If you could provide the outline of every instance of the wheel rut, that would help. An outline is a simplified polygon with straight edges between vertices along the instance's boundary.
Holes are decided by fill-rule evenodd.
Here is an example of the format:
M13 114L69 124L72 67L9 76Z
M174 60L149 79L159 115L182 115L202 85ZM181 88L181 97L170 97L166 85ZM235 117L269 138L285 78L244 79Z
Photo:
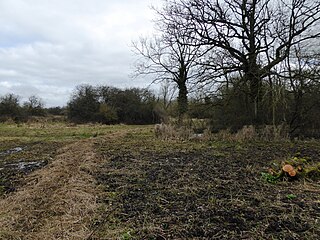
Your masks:
M58 153L54 160L47 166L32 173L26 177L27 184L5 198L0 200L0 239L24 239L28 240L39 239L86 239L90 234L90 225L94 219L98 206L97 200L98 192L95 180L92 174L98 165L100 160L95 152L93 139L87 139L70 144L58 150Z

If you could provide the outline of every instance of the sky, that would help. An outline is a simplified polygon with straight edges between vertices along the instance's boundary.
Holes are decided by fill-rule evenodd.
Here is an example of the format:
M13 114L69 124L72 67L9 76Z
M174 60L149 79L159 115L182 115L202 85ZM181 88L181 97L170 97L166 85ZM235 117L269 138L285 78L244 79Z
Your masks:
M0 97L10 92L20 96L22 102L32 95L36 95L42 99L47 107L66 105L75 87L80 84L101 85L107 85L121 88L132 87L147 87L153 79L141 77L134 79L130 77L134 71L134 63L138 57L132 52L132 41L138 40L140 36L147 36L152 34L153 28L154 11L149 6L160 7L160 0L14 0L0 0Z

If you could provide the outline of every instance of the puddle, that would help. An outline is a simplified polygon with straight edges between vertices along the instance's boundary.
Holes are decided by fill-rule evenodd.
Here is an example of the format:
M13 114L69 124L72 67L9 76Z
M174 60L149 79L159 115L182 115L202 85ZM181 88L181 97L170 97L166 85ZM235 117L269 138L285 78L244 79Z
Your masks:
M11 172L29 173L46 165L47 165L48 161L46 160L33 160L31 159L27 161L26 159L17 159L13 161L11 159L10 162L3 161L0 165L0 173ZM22 147L18 146L18 147L13 148L0 152L0 157L4 158L9 155L19 153L25 150L28 147Z
M26 162L22 161L24 162L13 163L6 165L5 168L8 167L6 168L14 169L18 171L26 173L31 172L46 165L47 165L48 162L46 161L28 162Z
M18 183L19 186L19 183L21 175L25 175L30 173L47 165L48 161L47 160L35 161L25 161L24 159L20 159L19 162L13 163L4 163L0 168L0 198L2 194L11 192L15 191L15 188Z
M29 174L34 171L42 168L48 164L53 158L47 156L47 154L42 154L42 152L46 153L46 148L42 149L37 146L33 149L27 145L17 146L5 149L0 151L0 199L4 193L5 194L14 191L16 187L24 183L24 176Z
M31 162L24 161L20 161L16 163L5 164L5 165L0 168L0 171L11 170L17 171L19 172L28 173L35 170L40 168L46 165L47 163L48 162L44 160L42 161L29 161Z
M11 154L18 153L24 150L23 149L22 147L16 147L2 152L0 152L0 156L10 155Z

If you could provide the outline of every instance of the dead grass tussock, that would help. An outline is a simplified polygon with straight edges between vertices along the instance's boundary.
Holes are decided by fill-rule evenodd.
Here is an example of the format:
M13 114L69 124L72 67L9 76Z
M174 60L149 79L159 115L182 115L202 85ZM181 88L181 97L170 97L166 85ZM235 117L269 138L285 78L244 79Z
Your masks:
M181 124L176 119L172 119L166 123L156 124L154 128L154 132L156 137L161 139L168 140L209 140L211 137L211 133L209 129L209 119L196 119L184 118Z
M156 124L154 130L154 131L156 138L167 140L206 140L210 139L211 134L208 129L203 129L202 133L195 133L195 129L194 129L190 126L185 125L181 126L174 125L161 123L162 124Z
M25 239L29 240L38 239L85 239L90 234L89 225L92 221L98 208L96 199L97 191L94 180L88 172L92 171L98 161L92 149L92 142L87 140L75 143L67 146L60 150L60 154L56 158L51 164L27 177L28 184L24 187L6 198L0 201L0 239Z
M231 130L229 129L220 130L218 133L212 136L213 139L227 141L235 142L256 141L286 141L289 139L289 135L287 126L283 125L274 126L272 125L268 125L257 127L256 127L252 125L245 125L236 133L231 133Z

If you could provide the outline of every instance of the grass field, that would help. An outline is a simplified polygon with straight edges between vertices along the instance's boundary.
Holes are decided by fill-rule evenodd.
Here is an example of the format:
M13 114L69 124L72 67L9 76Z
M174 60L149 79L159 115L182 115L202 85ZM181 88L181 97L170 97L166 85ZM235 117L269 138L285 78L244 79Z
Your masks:
M317 239L320 234L320 183L317 177L292 180L285 178L273 183L268 182L262 173L267 173L270 168L280 168L282 163L297 156L311 166L320 166L320 145L318 141L296 142L246 142L207 140L163 140L155 138L152 126L132 126L118 125L114 126L92 125L71 126L61 123L24 125L0 124L0 188L2 197L0 204L0 239L182 239Z
M55 154L57 150L66 145L83 139L93 138L129 129L133 127L122 125L113 126L95 125L91 125L71 126L65 123L55 123L45 124L36 123L32 124L0 124L0 194L3 193L14 190L17 185L19 185L19 181L23 180L23 176L31 171L47 164L54 159ZM21 151L16 151L16 148L21 149ZM26 165L26 168L25 168L21 165Z

